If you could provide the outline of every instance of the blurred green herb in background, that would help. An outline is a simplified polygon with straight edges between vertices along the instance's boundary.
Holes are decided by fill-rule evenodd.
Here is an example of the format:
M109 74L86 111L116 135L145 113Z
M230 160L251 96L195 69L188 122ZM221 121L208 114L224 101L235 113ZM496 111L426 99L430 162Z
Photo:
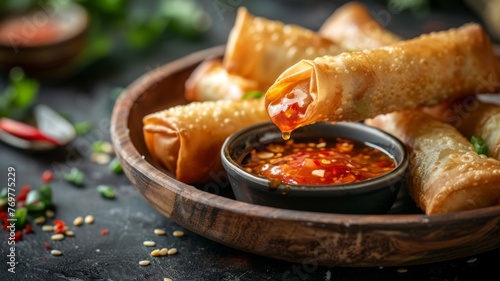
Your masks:
M19 120L25 118L33 105L39 89L39 82L33 79L27 78L23 70L18 67L13 67L9 73L9 83L3 91L3 92L0 96L0 117L7 117Z

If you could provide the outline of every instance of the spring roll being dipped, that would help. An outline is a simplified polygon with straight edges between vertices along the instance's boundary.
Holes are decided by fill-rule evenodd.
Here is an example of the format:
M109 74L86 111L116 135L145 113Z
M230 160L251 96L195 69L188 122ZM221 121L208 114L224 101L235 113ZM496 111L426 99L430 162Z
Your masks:
M406 186L410 195L420 208L427 214L437 214L474 209L491 206L500 205L500 161L476 153L471 143L457 130L453 126L432 117L419 110L408 110L378 116L372 119L365 120L366 124L377 127L390 133L401 139L409 147L410 157L410 176L407 177Z
M403 39L385 29L378 21L373 18L365 5L358 2L353 1L345 4L338 8L334 12L323 24L319 29L318 33L340 44L344 49L351 50L357 50L372 49L393 44Z
M458 129L466 138L470 139L474 136L478 136L482 138L486 144L487 150L486 155L500 160L500 105L483 102L475 96L467 96L467 97L441 104L437 106L423 109L425 112L442 121L450 124Z
M492 81L500 81L500 66L494 54L488 37L478 24L467 24L459 28L423 35L415 39L404 41L388 46L370 50L359 51L333 56L320 57L313 60L304 60L287 69L265 93L265 106L272 120L285 135L297 128L320 121L359 121L385 113L428 105L434 105L444 101L488 89L500 90L499 84Z
M244 127L260 122L270 121L263 105L263 98L259 99L228 100L197 102L192 102L186 105L180 105L145 116L143 120L143 129L146 146L153 158L175 174L177 180L187 183L201 183L213 179L214 175L223 170L220 158L220 150L225 139L231 134Z

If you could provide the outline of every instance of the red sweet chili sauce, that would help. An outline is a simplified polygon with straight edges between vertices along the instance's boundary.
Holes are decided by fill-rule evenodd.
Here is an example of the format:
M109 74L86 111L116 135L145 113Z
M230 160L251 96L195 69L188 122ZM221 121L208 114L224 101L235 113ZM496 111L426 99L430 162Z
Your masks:
M394 159L381 150L367 144L346 139L339 138L326 141L322 139L312 142L298 142L293 139L268 144L261 150L252 150L242 165L244 169L255 175L267 178L274 182L289 184L318 185L344 184L362 181L381 176L394 169L396 165Z

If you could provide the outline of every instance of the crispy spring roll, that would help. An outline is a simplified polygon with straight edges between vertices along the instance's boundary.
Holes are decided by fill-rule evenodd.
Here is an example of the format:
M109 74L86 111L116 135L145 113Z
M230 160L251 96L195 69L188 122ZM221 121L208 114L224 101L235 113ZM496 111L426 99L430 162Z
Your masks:
M229 73L241 76L245 78L259 82L268 88L285 69L303 59L310 59L329 54L333 55L340 54L343 50L337 44L311 30L296 25L286 24L279 21L275 21L253 16L243 7L239 7L235 23L230 32L224 57L223 64Z
M353 50L357 50L372 49L393 44L403 39L385 29L378 21L373 18L365 5L354 1L347 3L335 10L333 14L327 19L319 29L318 33L340 44L344 49Z
M317 58L313 60L303 60L286 70L267 91L265 95L265 106L272 120L284 133L288 133L299 127L319 121L359 121L385 113L412 108L425 105L430 106L446 100L484 91L498 93L500 86L500 66L493 52L489 38L479 24L467 24L459 28L423 35L414 39L400 42L386 47Z
M263 106L263 99L245 99L236 101L232 100L197 102L177 106L145 116L143 120L143 129L146 146L153 158L169 170L174 173L177 179L186 183L201 183L211 180L219 172L223 170L220 158L220 149L225 139L231 134L242 128L260 122L270 120Z
M185 86L185 96L188 101L203 101L226 100L236 100L241 99L244 94L249 91L259 90L263 90L256 81L249 80L236 75L229 74L222 65L221 59L211 59L203 62L199 65L196 68L186 81Z
M500 105L492 104L483 102L475 96L468 96L462 99L444 103L434 107L424 109L424 111L438 119L448 123L458 129L465 137L469 139L473 136L480 136L485 142L487 146L487 155L500 160Z
M500 161L477 154L469 141L451 125L440 121L418 110L408 110L379 116L365 121L368 125L375 126L392 134L401 139L408 146L410 153L410 168L411 177L407 177L406 185L410 195L420 208L427 214L435 214L474 209L491 206L500 205Z

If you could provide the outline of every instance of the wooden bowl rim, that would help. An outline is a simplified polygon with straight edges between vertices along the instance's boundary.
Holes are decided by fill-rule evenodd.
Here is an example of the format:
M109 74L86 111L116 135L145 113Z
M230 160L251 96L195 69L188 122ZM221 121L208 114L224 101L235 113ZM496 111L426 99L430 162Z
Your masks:
M162 66L141 76L128 86L118 99L113 110L110 127L113 144L123 160L127 162L144 176L168 189L177 196L183 197L187 200L191 200L223 210L248 216L291 221L329 224L372 225L393 225L403 224L407 227L412 224L455 224L465 220L470 220L500 216L500 205L478 209L442 214L429 215L423 214L398 214L364 215L320 213L313 212L289 210L255 205L216 195L200 190L192 186L176 180L158 169L144 159L139 153L130 139L128 124L130 110L145 91L159 81L178 71L192 67L209 57L219 57L223 55L225 46L221 45L193 53ZM176 217L171 217L174 221Z

